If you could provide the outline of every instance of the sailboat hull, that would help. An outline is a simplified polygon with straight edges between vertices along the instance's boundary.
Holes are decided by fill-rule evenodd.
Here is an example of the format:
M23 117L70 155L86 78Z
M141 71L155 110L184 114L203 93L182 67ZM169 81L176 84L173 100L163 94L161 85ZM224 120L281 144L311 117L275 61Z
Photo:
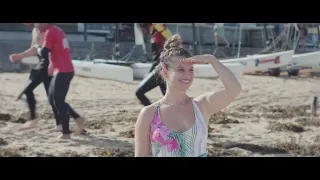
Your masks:
M239 58L223 60L223 62L232 63L240 63L245 66L244 69L244 73L252 73L258 71L269 71L267 70L283 67L288 65L292 60L294 52L291 50L292 51L287 51L269 54L263 54L248 56L243 58Z
M77 60L72 60L75 68L75 75L80 76L103 79L108 79L126 82L130 82L134 79L143 79L149 72L151 67L151 63L134 63L130 65L118 65L108 64L108 60L100 59L95 60L97 61L90 61L92 62ZM237 75L241 75L244 73L259 71L268 71L269 69L282 67L287 65L292 62L293 56L293 51L286 51L277 53L248 56L248 57L223 60L222 63L230 69L233 73ZM212 67L211 65L194 65L195 75L196 78L213 78L219 76ZM315 59L317 59L317 52L312 56L310 55L308 62L316 62ZM296 61L301 62L303 58L300 56L296 56ZM311 57L314 59L312 61Z
M74 67L75 71L75 75L78 76L91 78L112 80L124 82L132 82L133 80L133 72L132 68L129 67L110 64L103 63L103 61L99 59L99 63L97 63L90 61L72 60Z
M293 55L293 58L292 63L294 66L298 66L306 68L312 69L312 72L320 72L320 51L315 51L317 52L313 52L301 54L297 54Z

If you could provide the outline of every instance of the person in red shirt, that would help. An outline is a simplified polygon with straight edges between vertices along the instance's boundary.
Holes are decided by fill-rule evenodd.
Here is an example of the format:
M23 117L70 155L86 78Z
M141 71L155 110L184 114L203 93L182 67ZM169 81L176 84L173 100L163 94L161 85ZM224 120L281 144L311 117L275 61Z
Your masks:
M165 83L161 78L160 74L157 72L156 68L159 64L159 58L161 53L163 49L164 44L166 40L164 36L152 26L152 23L146 23L142 25L141 26L141 27L144 32L148 32L152 34L151 42L152 46L151 51L152 49L153 59L153 63L149 72L149 73L139 85L138 89L136 91L136 96L144 106L147 106L151 104L150 100L144 94L151 90L158 86L159 86L162 93L164 95L166 91L166 87Z
M56 26L51 23L35 23L35 27L39 29L41 33L44 33L44 38L42 46L38 45L35 46L39 55L43 58L49 60L48 72L49 76L53 76L53 77L50 83L48 95L50 104L55 108L58 113L58 116L56 120L62 124L62 135L59 136L59 138L64 139L70 139L69 120L70 119L65 99L67 95L71 81L74 75L74 68L72 62L71 54L66 35L62 29ZM85 120L81 119L82 122L77 122L78 126L82 126L76 130L78 130L77 134L80 134L84 127L84 121Z

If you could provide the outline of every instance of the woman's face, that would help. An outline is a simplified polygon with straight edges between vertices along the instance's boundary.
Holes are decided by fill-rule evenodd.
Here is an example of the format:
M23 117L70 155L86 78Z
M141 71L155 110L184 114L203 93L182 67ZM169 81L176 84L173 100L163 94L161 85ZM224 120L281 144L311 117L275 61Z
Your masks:
M193 65L192 63L181 62L181 59L185 58L183 57L174 57L172 58L171 59L171 63L169 69L167 70L163 68L162 72L167 82L167 85L175 89L182 91L187 91L189 87L190 87L192 83L194 78L194 74Z

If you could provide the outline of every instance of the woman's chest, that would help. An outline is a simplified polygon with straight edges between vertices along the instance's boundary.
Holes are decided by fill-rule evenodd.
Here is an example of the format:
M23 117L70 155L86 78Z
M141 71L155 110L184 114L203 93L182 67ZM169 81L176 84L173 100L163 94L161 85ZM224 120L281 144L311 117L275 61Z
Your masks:
M161 120L165 126L166 127L171 130L175 132L184 132L190 129L195 125L196 121L196 117L194 113L193 109L180 109L180 110L172 108L173 109L168 108L167 109L163 109L163 110L164 111L160 112L160 116Z

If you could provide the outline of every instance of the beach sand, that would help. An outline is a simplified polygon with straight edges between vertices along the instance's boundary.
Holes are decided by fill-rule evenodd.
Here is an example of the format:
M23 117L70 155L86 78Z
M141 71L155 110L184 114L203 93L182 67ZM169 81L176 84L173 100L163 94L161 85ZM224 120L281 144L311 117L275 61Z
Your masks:
M27 82L28 74L10 73L0 73L0 156L66 156L70 157L79 156L124 156L129 157L134 155L134 124L138 114L143 106L139 104L134 94L139 82L125 83L108 80L101 80L78 77L74 77L67 99L69 103L73 108L87 119L86 126L89 135L72 136L73 140L56 140L59 133L52 130L56 125L42 84L35 90L36 98L38 102L37 107L39 122L37 128L25 131L19 131L22 123L26 121L28 109L23 97L20 101L14 101ZM243 91L236 101L210 119L209 137L208 146L209 156L320 156L320 118L310 114L310 106L313 96L320 93L320 78L316 76L288 77L284 75L280 77L260 76L244 76L238 77L243 87ZM209 91L216 91L224 87L219 79L196 79L189 91L190 96L196 96ZM146 94L153 102L162 97L160 89L156 88ZM71 127L74 128L74 121L71 117Z

